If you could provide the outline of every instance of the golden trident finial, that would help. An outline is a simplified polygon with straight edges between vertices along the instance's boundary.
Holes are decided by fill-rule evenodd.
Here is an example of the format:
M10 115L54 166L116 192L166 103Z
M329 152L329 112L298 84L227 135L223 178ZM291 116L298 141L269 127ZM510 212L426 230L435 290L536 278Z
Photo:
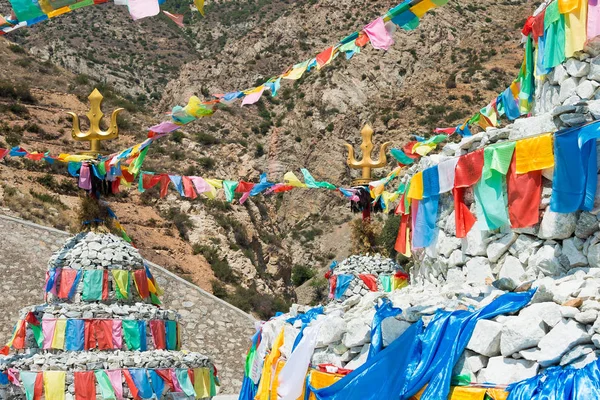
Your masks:
M102 154L100 141L114 139L118 137L118 133L117 116L124 108L118 108L112 113L110 126L107 131L102 131L100 127L100 123L104 115L101 108L103 97L96 88L88 98L91 105L90 111L86 114L90 123L90 131L81 133L79 117L73 112L67 113L73 117L73 123L72 136L75 141L90 141L90 150L82 154L95 155Z
M373 147L374 147L372 142L373 130L369 124L367 124L362 128L361 135L363 140L360 146L363 157L361 161L356 161L354 154L354 149L351 144L346 143L345 145L348 149L348 158L347 163L350 168L355 169L362 169L362 178L353 180L353 186L360 186L368 184L372 179L371 170L374 168L380 168L386 166L387 162L386 153L387 147L392 143L390 142L383 143L380 148L379 159L376 161L371 158Z

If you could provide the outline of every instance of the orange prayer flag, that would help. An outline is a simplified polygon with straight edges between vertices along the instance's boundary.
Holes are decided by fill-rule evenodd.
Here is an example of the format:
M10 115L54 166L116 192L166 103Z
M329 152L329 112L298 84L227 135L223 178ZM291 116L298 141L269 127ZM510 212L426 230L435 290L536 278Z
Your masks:
M179 26L183 28L184 27L183 20L184 16L180 14L173 14L163 10L163 13L172 20Z

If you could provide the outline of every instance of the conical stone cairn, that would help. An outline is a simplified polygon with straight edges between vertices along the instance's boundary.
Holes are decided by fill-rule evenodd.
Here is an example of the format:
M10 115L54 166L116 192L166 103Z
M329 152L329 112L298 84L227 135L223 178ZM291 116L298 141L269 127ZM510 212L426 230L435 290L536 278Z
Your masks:
M0 352L0 399L54 400L93 399L203 399L215 396L218 384L217 371L209 358L201 354L181 351L181 329L177 312L160 308L161 289L138 251L128 243L113 234L86 232L73 237L49 259L44 288L45 303L22 309L11 340Z

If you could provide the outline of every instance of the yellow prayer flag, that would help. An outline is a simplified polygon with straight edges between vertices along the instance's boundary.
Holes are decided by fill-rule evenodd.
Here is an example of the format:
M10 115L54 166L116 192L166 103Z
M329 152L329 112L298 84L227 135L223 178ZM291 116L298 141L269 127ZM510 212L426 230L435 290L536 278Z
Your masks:
M306 71L309 63L309 61L305 61L305 62L300 63L293 66L291 70L282 75L283 80L284 79L293 80L297 80L301 78Z
M399 193L395 192L393 193L385 191L381 194L385 207L385 213L389 213L390 209L390 202L396 201L399 197Z
M72 10L67 6L66 6L53 11L47 14L48 18L53 18L69 12Z
M487 388L459 387L452 387L448 399L455 400L483 400L487 391Z
M200 399L203 398L207 398L211 397L210 390L210 370L207 368L194 368L194 389L196 393L196 398Z
M304 183L300 181L298 177L292 172L290 171L291 172L287 172L284 176L284 180L286 184L295 187L303 188L308 187Z
M580 2L580 0L557 0L558 2L558 7L559 11L561 14L565 14L570 12L574 10L579 6ZM586 4L587 4L587 0L586 0Z
M66 372L62 371L44 371L43 374L44 390L45 400L65 400L65 384Z
M274 343L270 352L265 359L263 370L256 396L255 395L255 400L270 400L270 388L275 361L281 356L280 348L284 342L284 329L282 328Z
M508 397L509 393L502 389L494 389L492 388L487 390L487 394L494 400L506 400Z
M419 18L423 17L427 12L436 7L436 4L431 0L424 0L409 9Z
M410 187L407 196L409 199L413 199L420 200L423 198L423 176L422 171L413 176L410 182Z
M124 299L127 299L129 294L129 287L130 271L124 270L112 270L113 281L116 285L119 292Z
M57 319L56 321L54 333L53 338L51 345L51 349L58 349L63 350L65 346L65 340L67 319Z
M93 156L85 155L79 155L63 154L58 155L58 159L64 162L81 162L79 161L89 160L94 158Z
M438 146L434 143L426 143L428 144L416 143L413 148L413 152L422 156L426 156L428 154Z
M313 370L309 372L309 381L311 386L316 389L322 389L328 387L332 385L344 377L338 374L333 374L322 372L317 370ZM316 400L314 393L310 392L309 400Z
M275 370L274 376L272 382L270 399L277 399L278 397L277 392L279 384L279 376L282 370L285 365L285 361L281 359L279 359L276 365ZM303 400L303 397L299 398Z
M202 16L205 16L204 7L204 0L194 0L194 4L199 12Z
M517 141L515 147L516 169L517 174L523 174L528 172L554 167L553 142L552 134L546 134L544 135Z
M575 7L566 14L565 15L565 56L568 58L572 57L579 51L583 50L587 37L587 18L588 0L570 0L570 2L575 3Z

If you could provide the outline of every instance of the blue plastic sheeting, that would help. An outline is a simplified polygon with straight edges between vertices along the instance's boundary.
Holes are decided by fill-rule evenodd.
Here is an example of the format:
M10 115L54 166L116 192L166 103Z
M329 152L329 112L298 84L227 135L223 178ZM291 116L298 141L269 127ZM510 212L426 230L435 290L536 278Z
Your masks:
M258 389L258 385L255 385L249 377L245 376L244 377L243 382L240 394L238 398L238 400L253 400L255 397L257 393Z
M507 389L509 392L508 400L583 400L600 399L600 372L598 360L581 369L576 369L569 366L565 368L557 367L548 368L541 374L523 381L510 385Z
M428 384L420 400L437 400L447 398L449 393L452 371L458 359L465 349L477 322L484 319L490 319L500 315L516 312L529 303L535 291L520 293L508 293L501 296L485 307L475 312L461 311L448 312L439 310L425 330L422 320L415 323L401 336L390 345L353 372L334 384L326 388L314 390L317 400L352 400L408 399Z
M368 359L370 359L382 350L383 346L382 327L382 323L386 318L395 317L403 312L401 308L394 308L392 302L387 298L382 298L382 305L375 305L376 312L373 318L371 329L371 344L369 350Z
M354 276L349 274L341 274L337 276L337 283L335 293L335 299L337 300L341 299L347 290L351 282L354 278Z

